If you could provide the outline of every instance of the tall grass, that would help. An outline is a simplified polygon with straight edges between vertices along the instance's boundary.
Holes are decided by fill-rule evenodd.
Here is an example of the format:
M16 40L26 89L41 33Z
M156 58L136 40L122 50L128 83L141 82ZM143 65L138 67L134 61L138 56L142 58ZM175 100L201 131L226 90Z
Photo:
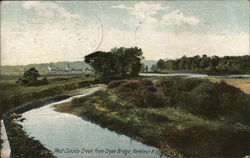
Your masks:
M249 96L238 89L223 82L213 83L208 80L198 79L176 78L165 78L154 83L150 81L139 80L112 82L107 90L103 90L86 97L74 99L68 111L95 122L102 126L130 136L147 144L155 146L172 155L193 156L244 156L249 154L250 130L249 125L250 119L248 114L250 105ZM151 104L151 100L147 101L148 95L153 95L155 92L161 93L161 106ZM137 102L143 101L144 106L140 106ZM155 104L160 100L153 100ZM138 95L133 95L135 91Z
M9 80L1 81L0 86L1 90L0 97L1 106L0 113L1 115L11 109L26 103L29 102L33 101L37 99L41 99L47 97L61 94L64 92L75 89L90 85L94 83L94 80L91 78L68 78L70 79L62 80L49 80L50 84L42 86L30 87L23 86L15 83L14 80Z

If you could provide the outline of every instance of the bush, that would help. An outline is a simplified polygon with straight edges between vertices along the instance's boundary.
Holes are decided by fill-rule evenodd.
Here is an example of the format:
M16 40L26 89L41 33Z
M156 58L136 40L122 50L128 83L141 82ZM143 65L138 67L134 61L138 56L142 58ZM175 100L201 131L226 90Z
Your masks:
M202 127L192 127L186 129L176 130L178 129L167 130L164 134L164 138L172 147L176 148L183 153L185 157L201 156L212 157L242 157L249 154L249 147L250 143L249 131L240 130L216 129L209 129ZM199 155L196 154L199 153Z
M250 99L249 95L245 94L239 89L230 85L223 81L216 83L211 82L208 80L188 78L174 78L169 79L159 80L158 85L159 89L163 92L166 97L165 101L166 105L173 106L177 106L186 110L194 114L201 115L212 118L219 118L226 115L234 118L234 121L249 122L250 117L246 114L250 112L250 107L249 105Z
M191 92L191 103L188 109L194 113L199 114L200 114L211 117L215 117L237 113L243 110L242 108L247 106L248 108L249 106L249 101L247 104L247 101L243 103L237 98L241 96L241 100L245 100L250 97L248 95L244 95L244 93L239 90L239 89L229 85L222 81L223 82L217 83L206 82L201 84Z
M71 105L72 105L76 107L83 106L85 102L87 99L87 97L83 97L79 98L74 98L71 103Z
M125 98L131 103L139 107L145 107L143 108L150 107L163 107L164 105L164 94L159 91L158 90L156 86L149 80L130 80L126 82L121 84L117 89L117 93L121 98Z
M34 68L30 68L30 69L24 72L23 76L19 78L16 82L17 83L22 84L20 85L31 86L36 86L47 85L49 83L46 77L45 77L41 80L36 79L40 76L40 75L38 71Z

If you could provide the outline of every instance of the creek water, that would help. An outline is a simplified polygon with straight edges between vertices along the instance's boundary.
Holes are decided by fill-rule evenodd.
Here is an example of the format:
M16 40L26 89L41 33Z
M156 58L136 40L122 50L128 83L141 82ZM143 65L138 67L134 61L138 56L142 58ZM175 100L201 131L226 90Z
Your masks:
M28 135L39 141L56 156L59 158L127 158L151 158L168 157L166 156L161 156L161 153L158 149L141 143L124 135L117 134L117 133L101 127L98 125L85 120L72 114L62 113L54 111L54 106L52 105L70 101L74 98L86 96L87 94L72 97L61 101L48 104L40 108L34 109L29 111L22 114L22 117L27 119L25 121L20 123L24 128Z

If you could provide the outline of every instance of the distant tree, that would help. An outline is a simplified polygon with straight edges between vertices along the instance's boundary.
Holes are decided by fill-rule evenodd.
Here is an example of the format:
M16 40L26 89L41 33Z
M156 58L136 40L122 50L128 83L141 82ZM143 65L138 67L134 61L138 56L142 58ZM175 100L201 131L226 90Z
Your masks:
M155 70L190 70L195 72L216 73L250 73L250 57L249 55L243 56L227 56L221 57L215 56L209 57L205 55L201 57L197 55L193 57L188 57L184 56L175 60L165 60L160 59L157 63Z
M25 71L22 77L21 76L17 82L18 83L19 83L26 86L37 86L44 85L48 84L48 81L46 77L45 76L42 80L38 80L38 77L40 77L40 75L38 71L34 68L30 68L30 69Z
M155 65L154 63L151 67L151 71L153 72L157 72L158 71L156 63Z
M157 64L157 68L160 69L164 69L165 68L165 64L164 60L160 59L161 60L158 60Z
M19 78L19 80L22 84L26 84L30 82L31 81L36 81L37 79L40 75L38 71L34 68L30 68L29 70L26 70L21 78Z
M148 66L145 67L145 72L148 72L149 68L148 70Z
M103 80L107 80L113 78L123 78L131 76L137 76L139 73L142 67L142 65L141 61L143 58L142 54L143 54L142 50L141 49L136 47L128 48L120 47L122 48L112 48L110 52L106 52L98 51L85 56L85 62L95 69L95 74L96 74Z

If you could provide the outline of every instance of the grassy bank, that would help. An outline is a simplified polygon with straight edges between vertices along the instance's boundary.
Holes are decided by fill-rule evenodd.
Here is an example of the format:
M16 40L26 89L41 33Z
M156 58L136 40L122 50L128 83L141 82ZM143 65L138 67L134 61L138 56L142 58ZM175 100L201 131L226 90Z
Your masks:
M108 89L97 92L89 96L73 100L71 103L58 105L56 107L57 111L72 113L99 124L104 127L108 128L127 135L147 144L160 148L168 154L178 156L231 156L241 157L249 154L250 138L250 120L249 116L250 108L249 104L250 100L250 96L246 94L239 89L229 85L224 82L214 83L208 80L201 79L167 78L163 78L153 83L149 80L117 81L108 85Z
M0 113L1 115L9 110L21 105L31 102L35 100L40 99L47 97L61 94L68 91L87 86L93 83L94 83L94 81L93 77L86 77L82 75L75 76L69 75L59 75L53 76L49 75L48 78L49 83L48 85L32 87L28 87L20 85L14 82L18 79L15 77L8 77L10 78L4 77L6 78L1 79L0 84L1 93L0 94L1 104Z
M222 80L226 82L228 84L236 87L240 89L244 92L248 94L250 94L250 79L248 78L207 78L212 82L220 82Z
M5 119L5 125L11 149L11 154L10 158L56 158L51 152L42 145L39 141L35 140L27 135L27 133L22 129L23 127L15 122L14 120L9 119Z

